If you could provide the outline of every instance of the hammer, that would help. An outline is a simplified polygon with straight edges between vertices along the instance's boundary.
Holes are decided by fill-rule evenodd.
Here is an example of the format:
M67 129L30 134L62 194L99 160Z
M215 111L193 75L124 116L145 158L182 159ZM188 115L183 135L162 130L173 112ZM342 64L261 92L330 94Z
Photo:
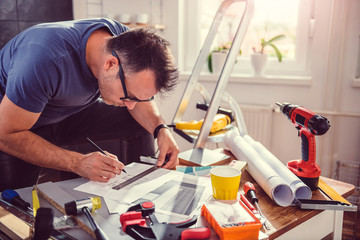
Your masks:
M79 214L84 213L86 216L90 224L94 231L97 240L109 240L109 239L99 226L94 220L90 212L94 212L96 209L100 209L101 207L101 201L100 197L90 197L88 198L79 200L75 200L70 202L65 203L65 211L67 215L73 215L75 216Z

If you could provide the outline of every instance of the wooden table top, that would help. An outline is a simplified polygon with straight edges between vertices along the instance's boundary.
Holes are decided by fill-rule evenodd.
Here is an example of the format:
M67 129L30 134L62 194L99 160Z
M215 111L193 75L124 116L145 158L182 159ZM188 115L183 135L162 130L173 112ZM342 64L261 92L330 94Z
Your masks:
M259 200L258 205L259 203L260 208L264 215L267 219L270 224L270 230L262 229L263 232L269 236L269 239L273 239L280 236L286 232L302 223L318 214L324 210L306 210L300 209L296 206L282 207L276 204L264 191L257 183L247 171L245 170L241 176L240 189L243 189L244 182L250 181L255 187L257 196ZM320 177L323 181L345 198L349 196L353 193L355 189L354 185L342 182L324 177ZM312 199L320 199L325 200L326 198L320 190L312 191Z
M270 230L262 229L263 232L269 236L269 239L273 239L278 237L295 227L313 217L324 210L305 210L301 209L296 206L282 207L276 204L257 183L248 172L246 169L242 174L241 178L240 187L241 191L245 182L249 181L254 185L259 202L258 203L262 212L267 219L270 224ZM320 178L327 184L337 192L345 198L351 195L355 190L355 186L351 184L320 176ZM312 199L321 200L328 200L320 190L316 190L312 192ZM230 156L229 163L237 158L229 151L224 149L216 149L216 151L223 153Z

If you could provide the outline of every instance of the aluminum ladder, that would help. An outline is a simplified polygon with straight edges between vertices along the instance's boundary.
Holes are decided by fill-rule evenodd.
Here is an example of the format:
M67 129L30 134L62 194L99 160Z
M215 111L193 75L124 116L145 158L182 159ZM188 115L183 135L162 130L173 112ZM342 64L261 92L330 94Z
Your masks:
M205 116L203 124L198 135L186 137L188 134L183 131L174 128L175 131L190 142L195 142L193 151L195 152L191 157L191 159L204 157L204 149L207 142L219 142L223 140L220 133L220 139L215 133L214 136L209 136L211 127L221 101L223 99L229 103L233 111L236 123L237 124L242 135L246 134L246 128L241 111L236 102L230 95L225 92L225 89L237 56L254 11L254 4L253 0L224 0L219 7L217 11L209 31L186 86L184 92L173 119L172 124L182 121L184 114L194 90L199 90L206 102L210 101L210 103ZM235 2L245 2L245 9L240 21L230 49L224 64L211 99L209 99L207 92L198 82L199 76L209 54L211 45L215 37L220 24L228 8ZM216 139L212 141L211 138Z

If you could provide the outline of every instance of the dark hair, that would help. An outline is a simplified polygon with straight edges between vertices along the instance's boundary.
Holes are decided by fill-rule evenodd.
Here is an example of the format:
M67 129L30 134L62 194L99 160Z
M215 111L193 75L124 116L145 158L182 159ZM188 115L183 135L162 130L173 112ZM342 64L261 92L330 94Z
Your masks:
M134 28L109 39L107 46L107 52L116 51L119 57L124 70L124 71L137 72L147 69L152 70L156 77L156 88L161 92L171 91L177 83L179 74L174 62L173 56L170 51L170 43L166 40L155 34L152 30L144 28Z

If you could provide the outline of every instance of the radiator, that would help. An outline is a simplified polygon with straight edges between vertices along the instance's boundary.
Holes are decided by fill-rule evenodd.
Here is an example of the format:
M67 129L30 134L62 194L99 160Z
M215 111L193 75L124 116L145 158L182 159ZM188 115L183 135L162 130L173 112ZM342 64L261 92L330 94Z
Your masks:
M245 105L240 105L240 108L243 115L247 130L248 134L255 140L262 143L266 148L270 149L271 144L271 140L272 122L274 112L273 107L269 106Z

